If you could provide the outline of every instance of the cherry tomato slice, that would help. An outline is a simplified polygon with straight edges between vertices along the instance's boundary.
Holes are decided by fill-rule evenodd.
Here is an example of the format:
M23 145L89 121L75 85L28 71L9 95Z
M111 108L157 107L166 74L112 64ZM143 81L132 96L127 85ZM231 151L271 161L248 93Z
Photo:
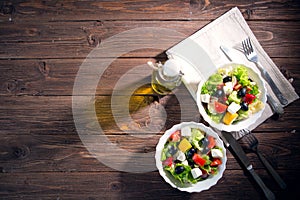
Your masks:
M198 154L196 152L192 158L195 163L200 166L204 166L206 162L207 161Z
M208 144L208 148L210 148L210 149L214 147L215 147L216 143L215 138L213 136L209 136L207 137L209 142Z
M163 166L167 166L171 167L173 163L173 158L172 157L168 157L167 159L162 162Z
M174 142L178 142L179 141L181 136L180 135L180 131L178 130L176 131L175 132L171 134L170 139L170 140Z
M217 101L215 101L215 111L219 114L220 114L224 113L227 109L228 106Z
M211 163L210 166L215 167L221 165L222 163L221 159L217 158L214 158Z

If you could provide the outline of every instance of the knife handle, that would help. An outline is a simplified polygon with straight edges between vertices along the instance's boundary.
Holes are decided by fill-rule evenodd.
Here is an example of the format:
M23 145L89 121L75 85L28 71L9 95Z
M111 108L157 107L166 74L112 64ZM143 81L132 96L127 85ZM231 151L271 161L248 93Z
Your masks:
M257 62L257 66L262 70L263 75L265 79L269 84L274 93L279 100L282 105L287 105L288 103L288 101L283 95L277 86L274 82L272 78L271 78L269 74L263 67L260 62Z
M266 198L269 200L274 200L276 199L274 193L268 188L267 187L262 180L257 174L252 167L251 165L251 169L248 169L248 170L256 182L260 187L264 193Z

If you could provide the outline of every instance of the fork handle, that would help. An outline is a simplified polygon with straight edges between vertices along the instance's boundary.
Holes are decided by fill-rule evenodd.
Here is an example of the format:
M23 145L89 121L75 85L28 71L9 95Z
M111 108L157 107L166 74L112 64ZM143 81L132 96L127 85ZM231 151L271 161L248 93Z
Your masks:
M248 170L252 176L253 178L260 187L264 193L265 197L269 200L274 200L276 199L274 193L268 188L267 187L262 180L254 170L252 167L250 170Z
M287 185L285 183L281 178L279 175L272 166L263 155L259 152L257 152L257 154L260 159L265 166L276 182L277 182L281 189L286 189Z
M263 67L260 62L257 62L258 67L262 70L263 75L265 79L269 84L274 93L277 97L282 105L287 105L288 103L288 101L283 95L277 86L274 82L272 78L271 78L269 74Z
M267 94L267 98L268 102L270 105L273 111L279 115L280 117L284 112L284 110L281 104L277 103L271 95Z

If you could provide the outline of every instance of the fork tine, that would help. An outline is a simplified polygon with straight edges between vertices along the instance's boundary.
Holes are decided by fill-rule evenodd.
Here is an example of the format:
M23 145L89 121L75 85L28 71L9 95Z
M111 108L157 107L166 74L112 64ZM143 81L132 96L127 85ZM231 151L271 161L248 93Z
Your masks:
M249 36L247 39L247 42L250 52L253 52L253 47Z
M242 41L242 45L244 52L244 53L248 55L247 47L246 46L245 41Z

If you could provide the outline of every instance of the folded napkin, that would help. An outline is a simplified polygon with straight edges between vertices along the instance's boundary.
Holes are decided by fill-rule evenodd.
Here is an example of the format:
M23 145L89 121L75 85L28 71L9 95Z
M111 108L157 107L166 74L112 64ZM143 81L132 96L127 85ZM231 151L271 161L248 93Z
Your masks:
M235 7L203 28L184 40L168 50L166 52L169 58L177 59L181 63L182 71L185 75L183 77L183 81L189 91L196 101L196 97L197 87L200 81L207 79L210 74L219 66L223 65L229 62L225 55L220 51L220 45L222 45L233 48L241 47L241 41L248 37L252 40L254 48L256 49L261 63L265 68L278 86L280 90L290 103L299 98L293 87L288 80L287 80L261 46L246 22L238 8ZM234 62L256 67L254 63L248 61L244 54L241 51L233 50L231 55ZM269 105L266 105L266 109L260 118L252 125L248 128L251 130L255 128L269 118L273 114ZM268 84L267 85L268 93L279 102Z

